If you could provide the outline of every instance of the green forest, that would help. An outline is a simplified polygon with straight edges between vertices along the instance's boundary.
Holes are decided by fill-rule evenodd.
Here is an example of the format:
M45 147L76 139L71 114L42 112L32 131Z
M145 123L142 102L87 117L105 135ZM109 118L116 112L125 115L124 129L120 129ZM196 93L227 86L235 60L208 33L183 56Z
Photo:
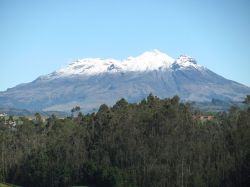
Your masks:
M173 187L211 187L215 186L226 187L240 187L249 186L250 182L250 106L243 109L233 107L227 112L213 113L211 119L200 120L202 113L194 109L190 103L181 103L178 95L172 98L162 99L152 95L150 95L139 103L131 104L124 99L119 100L112 107L102 104L96 113L88 114L82 114L79 107L72 109L72 116L65 118L60 118L54 115L44 120L38 112L32 121L26 117L18 117L22 123L17 123L15 127L10 127L4 118L0 118L0 182L10 183L26 187L56 187L85 185L91 187Z

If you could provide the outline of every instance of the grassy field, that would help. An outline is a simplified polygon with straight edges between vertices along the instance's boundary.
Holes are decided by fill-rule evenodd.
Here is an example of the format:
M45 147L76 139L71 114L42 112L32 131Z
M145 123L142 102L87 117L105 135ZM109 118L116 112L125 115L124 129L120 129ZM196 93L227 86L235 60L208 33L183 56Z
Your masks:
M22 187L20 186L14 185L12 184L4 183L0 183L0 187Z
M4 183L0 183L0 187L23 187L21 186L14 185L12 184ZM74 187L91 187L89 186L71 186Z

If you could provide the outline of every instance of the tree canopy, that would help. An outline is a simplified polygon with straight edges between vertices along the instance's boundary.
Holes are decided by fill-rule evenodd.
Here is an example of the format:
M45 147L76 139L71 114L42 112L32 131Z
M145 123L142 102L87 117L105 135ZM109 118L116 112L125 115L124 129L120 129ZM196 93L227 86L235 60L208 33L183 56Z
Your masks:
M81 114L68 118L60 119L53 115L44 121L39 113L35 114L35 120L31 121L25 117L19 118L24 122L13 129L6 124L4 119L0 118L0 181L21 185L26 187L37 186L69 186L76 185L105 186L109 187L116 186L144 187L187 186L248 186L250 182L250 110L234 108L228 112L215 114L212 120L200 121L188 103L181 103L178 96L166 99L160 99L152 94L137 104L130 104L124 99L119 100L114 106L101 105L98 112L90 114Z

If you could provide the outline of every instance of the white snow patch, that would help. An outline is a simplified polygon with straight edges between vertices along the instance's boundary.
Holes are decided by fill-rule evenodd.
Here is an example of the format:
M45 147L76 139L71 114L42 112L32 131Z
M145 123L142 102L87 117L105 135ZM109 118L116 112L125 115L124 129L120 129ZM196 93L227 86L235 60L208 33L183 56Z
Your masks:
M189 56L185 55L180 55L180 56L177 60L176 58L175 64L176 62L179 66L180 64L181 69L184 69L192 67L196 69L203 69L204 67L198 64L197 63L195 59Z

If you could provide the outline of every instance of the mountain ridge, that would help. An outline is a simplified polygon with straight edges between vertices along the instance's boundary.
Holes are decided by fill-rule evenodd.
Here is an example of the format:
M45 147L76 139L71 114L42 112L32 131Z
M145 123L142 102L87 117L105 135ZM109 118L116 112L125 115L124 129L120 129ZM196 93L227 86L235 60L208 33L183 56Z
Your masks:
M179 64L179 66L185 67L192 66L196 68L200 68L204 67L196 63L195 59L192 58L186 55L182 55L176 60L166 54L161 52L155 49L152 51L148 51L136 57L131 57L131 56L126 59L120 60L110 58L106 59L96 58L89 58L79 59L63 67L56 71L44 76L40 76L40 79L51 79L60 77L64 77L76 75L81 75L90 76L103 73L136 72L151 71L155 70L168 69L174 64Z

